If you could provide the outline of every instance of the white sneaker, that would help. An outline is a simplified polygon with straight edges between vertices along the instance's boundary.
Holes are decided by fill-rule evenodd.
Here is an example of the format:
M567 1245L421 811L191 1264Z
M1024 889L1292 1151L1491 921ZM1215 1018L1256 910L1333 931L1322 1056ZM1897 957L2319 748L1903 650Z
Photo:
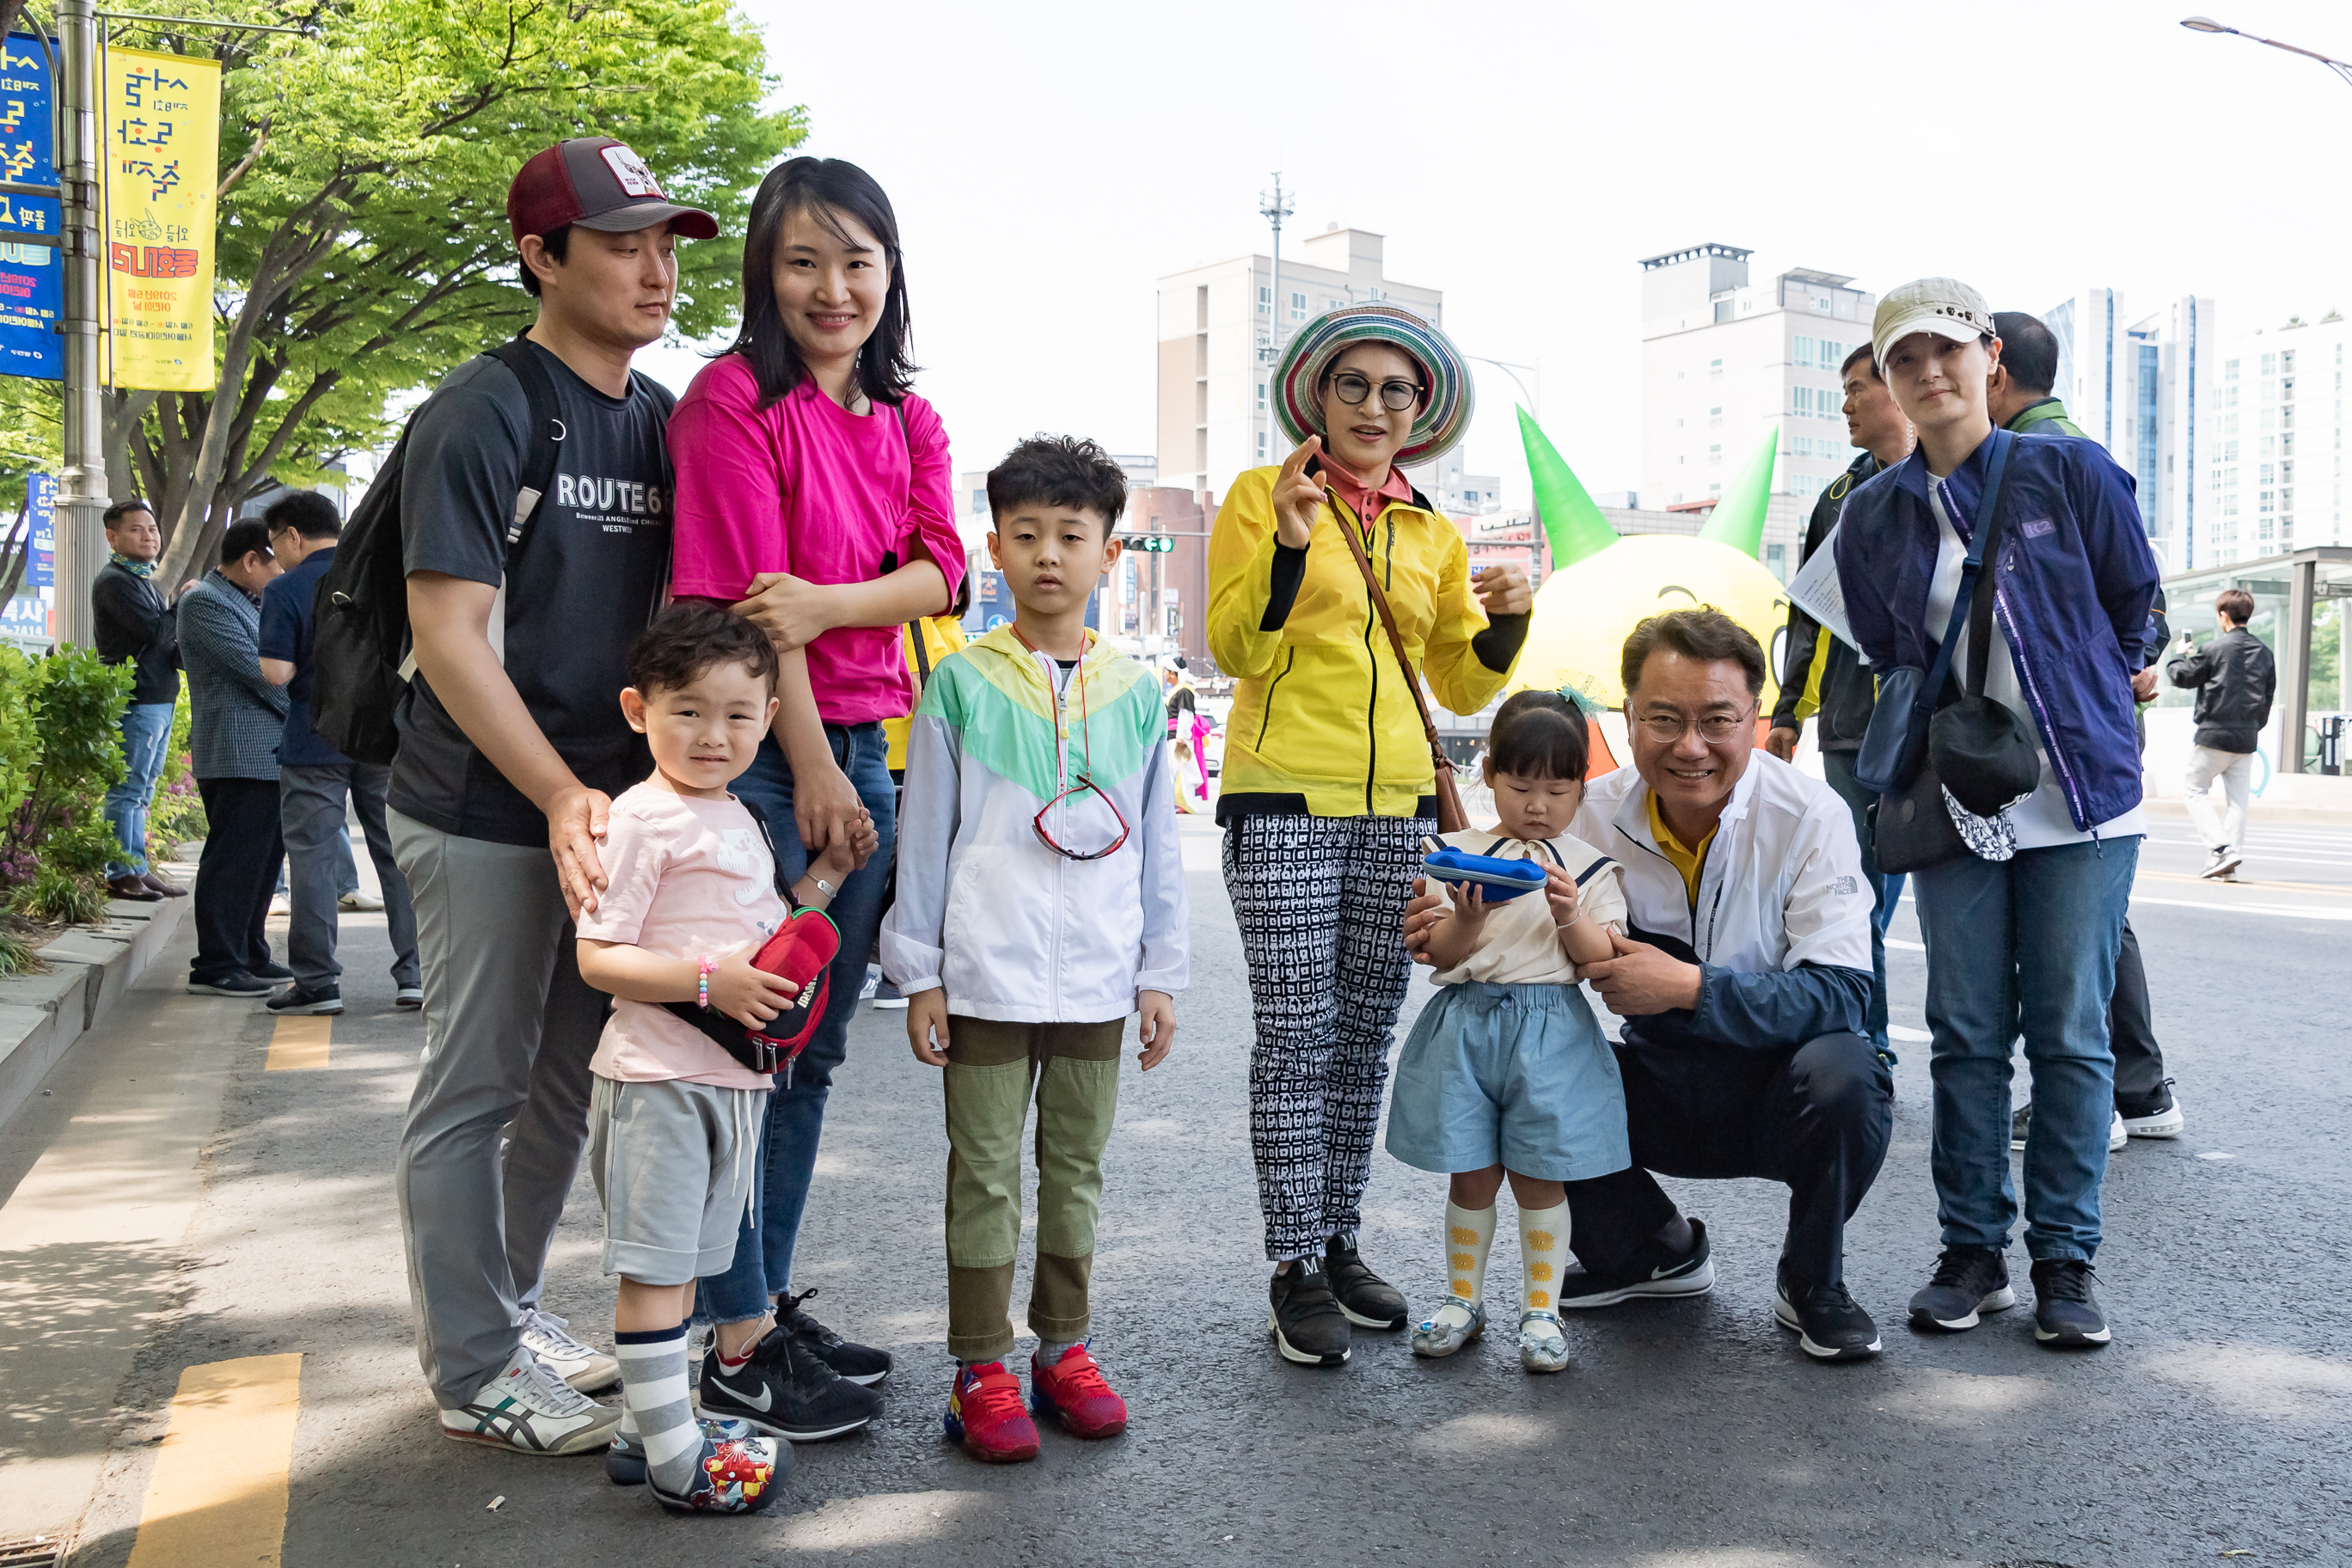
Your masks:
M858 1000L866 1001L876 998L882 981L882 971L878 965L869 963L866 967L866 973Z
M362 890L355 890L340 897L337 908L345 912L381 912L385 907L383 899Z
M444 1436L454 1440L475 1442L532 1456L576 1455L603 1449L618 1430L623 1411L597 1405L562 1381L524 1346L520 1346L503 1368L479 1389L470 1403L456 1409L443 1408L439 1413Z
M620 1369L616 1359L603 1353L568 1334L568 1320L532 1307L525 1307L520 1327L522 1342L553 1373L582 1393L593 1393L610 1387L620 1380Z
M2207 865L2198 875L2204 879L2221 881L2235 881L2235 870L2242 864L2242 856L2224 847L2214 850Z
M2185 1117L2176 1098L2171 1091L2171 1079L2166 1079L2164 1087L2164 1098L2160 1108L2139 1116L2124 1117L2124 1125L2128 1135L2137 1138L2167 1140L2179 1137L2185 1130Z
M2109 1133L2109 1151L2111 1154L2125 1149L2128 1143L2129 1134L2125 1120L2119 1110L2114 1112Z

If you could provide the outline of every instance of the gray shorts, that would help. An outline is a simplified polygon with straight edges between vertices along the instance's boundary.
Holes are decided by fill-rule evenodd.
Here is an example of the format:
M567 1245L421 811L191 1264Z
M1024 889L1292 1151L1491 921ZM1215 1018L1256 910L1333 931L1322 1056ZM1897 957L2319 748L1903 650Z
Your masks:
M606 1218L603 1270L647 1285L680 1285L725 1272L732 1264L739 1227L751 1202L769 1092L683 1081L621 1082L597 1077L593 1085L588 1159Z

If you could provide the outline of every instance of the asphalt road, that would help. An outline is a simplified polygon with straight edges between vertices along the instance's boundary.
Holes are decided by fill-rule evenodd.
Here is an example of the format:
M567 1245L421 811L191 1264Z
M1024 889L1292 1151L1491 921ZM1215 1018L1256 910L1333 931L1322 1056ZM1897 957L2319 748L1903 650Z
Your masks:
M1507 1332L1445 1363L1415 1363L1402 1335L1360 1338L1353 1364L1337 1372L1286 1365L1271 1352L1246 1131L1244 970L1204 818L1188 822L1195 988L1181 1000L1174 1056L1147 1078L1129 1070L1112 1152L1097 1268L1097 1353L1134 1414L1124 1437L1082 1444L1049 1430L1041 1459L1002 1470L980 1466L940 1439L945 1354L939 1086L903 1046L902 1015L866 1013L836 1088L802 1249L814 1308L899 1357L886 1418L866 1435L804 1448L787 1498L756 1521L672 1520L589 1461L527 1459L442 1441L414 1360L388 1173L422 1028L393 1010L381 921L350 931L349 1013L335 1021L328 1066L266 1071L271 1026L257 1008L174 995L159 974L124 1016L106 1048L58 1080L44 1125L58 1136L104 1114L142 1062L179 1066L195 1154L185 1234L166 1247L79 1248L68 1240L13 1282L5 1344L28 1347L89 1330L90 1357L119 1352L127 1366L110 1410L27 1384L19 1358L0 1390L13 1409L34 1411L0 1461L49 1448L103 1446L97 1493L79 1526L77 1566L126 1563L147 1505L159 1436L184 1368L233 1358L300 1352L299 1410L282 1543L289 1568L723 1561L748 1563L1527 1563L1791 1568L1798 1564L2329 1563L2352 1561L2352 1279L2335 1232L2348 1204L2346 955L2352 941L2352 834L2335 829L2271 828L2244 874L2261 880L2213 888L2190 874L2201 858L2184 825L2161 823L2144 859L2134 917L2189 1131L2175 1143L2134 1142L2106 1184L2106 1245L2098 1261L2116 1343L2082 1355L2038 1350L2026 1310L1990 1319L1976 1332L1927 1340L1900 1325L1938 1247L1927 1173L1927 1075L1924 1043L1902 1045L1897 1123L1886 1170L1850 1231L1848 1278L1885 1329L1886 1353L1868 1363L1811 1364L1770 1319L1783 1191L1763 1184L1669 1184L1716 1237L1718 1287L1710 1298L1573 1318L1564 1376L1528 1378ZM1365 1253L1423 1310L1440 1289L1442 1181L1376 1154ZM550 1306L608 1343L612 1284L598 1274L596 1200L583 1177L558 1245ZM1891 955L1897 1027L1920 1031L1922 954L1901 945ZM94 1325L132 1312L136 1346L105 1352ZM16 1189L33 1158L0 1146L0 1197ZM1507 1295L1517 1261L1507 1217L1493 1278ZM1894 935L1916 943L1906 905Z

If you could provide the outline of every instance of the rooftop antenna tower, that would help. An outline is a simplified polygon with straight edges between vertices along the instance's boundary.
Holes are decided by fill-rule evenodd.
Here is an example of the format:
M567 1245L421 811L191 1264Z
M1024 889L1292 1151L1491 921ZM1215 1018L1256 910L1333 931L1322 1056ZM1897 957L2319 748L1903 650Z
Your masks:
M1294 214L1294 193L1286 192L1281 185L1281 172L1273 173L1274 185L1270 194L1262 192L1259 199L1261 215L1270 222L1273 235L1272 297L1268 336L1257 348L1260 363L1272 363L1278 354L1282 334L1283 305L1280 268L1280 237L1284 220Z

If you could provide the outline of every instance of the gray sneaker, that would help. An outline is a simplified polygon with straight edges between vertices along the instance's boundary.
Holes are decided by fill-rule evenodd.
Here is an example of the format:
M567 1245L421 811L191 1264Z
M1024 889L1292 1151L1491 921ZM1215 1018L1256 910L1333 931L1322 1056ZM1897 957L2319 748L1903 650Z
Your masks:
M439 1411L444 1436L454 1440L475 1442L530 1456L567 1456L601 1452L618 1430L622 1411L596 1405L542 1365L527 1346L519 1346L503 1368L482 1386L467 1405Z
M550 1370L579 1392L591 1394L611 1387L621 1379L618 1361L568 1334L568 1320L534 1307L525 1307L520 1326L523 1344Z

